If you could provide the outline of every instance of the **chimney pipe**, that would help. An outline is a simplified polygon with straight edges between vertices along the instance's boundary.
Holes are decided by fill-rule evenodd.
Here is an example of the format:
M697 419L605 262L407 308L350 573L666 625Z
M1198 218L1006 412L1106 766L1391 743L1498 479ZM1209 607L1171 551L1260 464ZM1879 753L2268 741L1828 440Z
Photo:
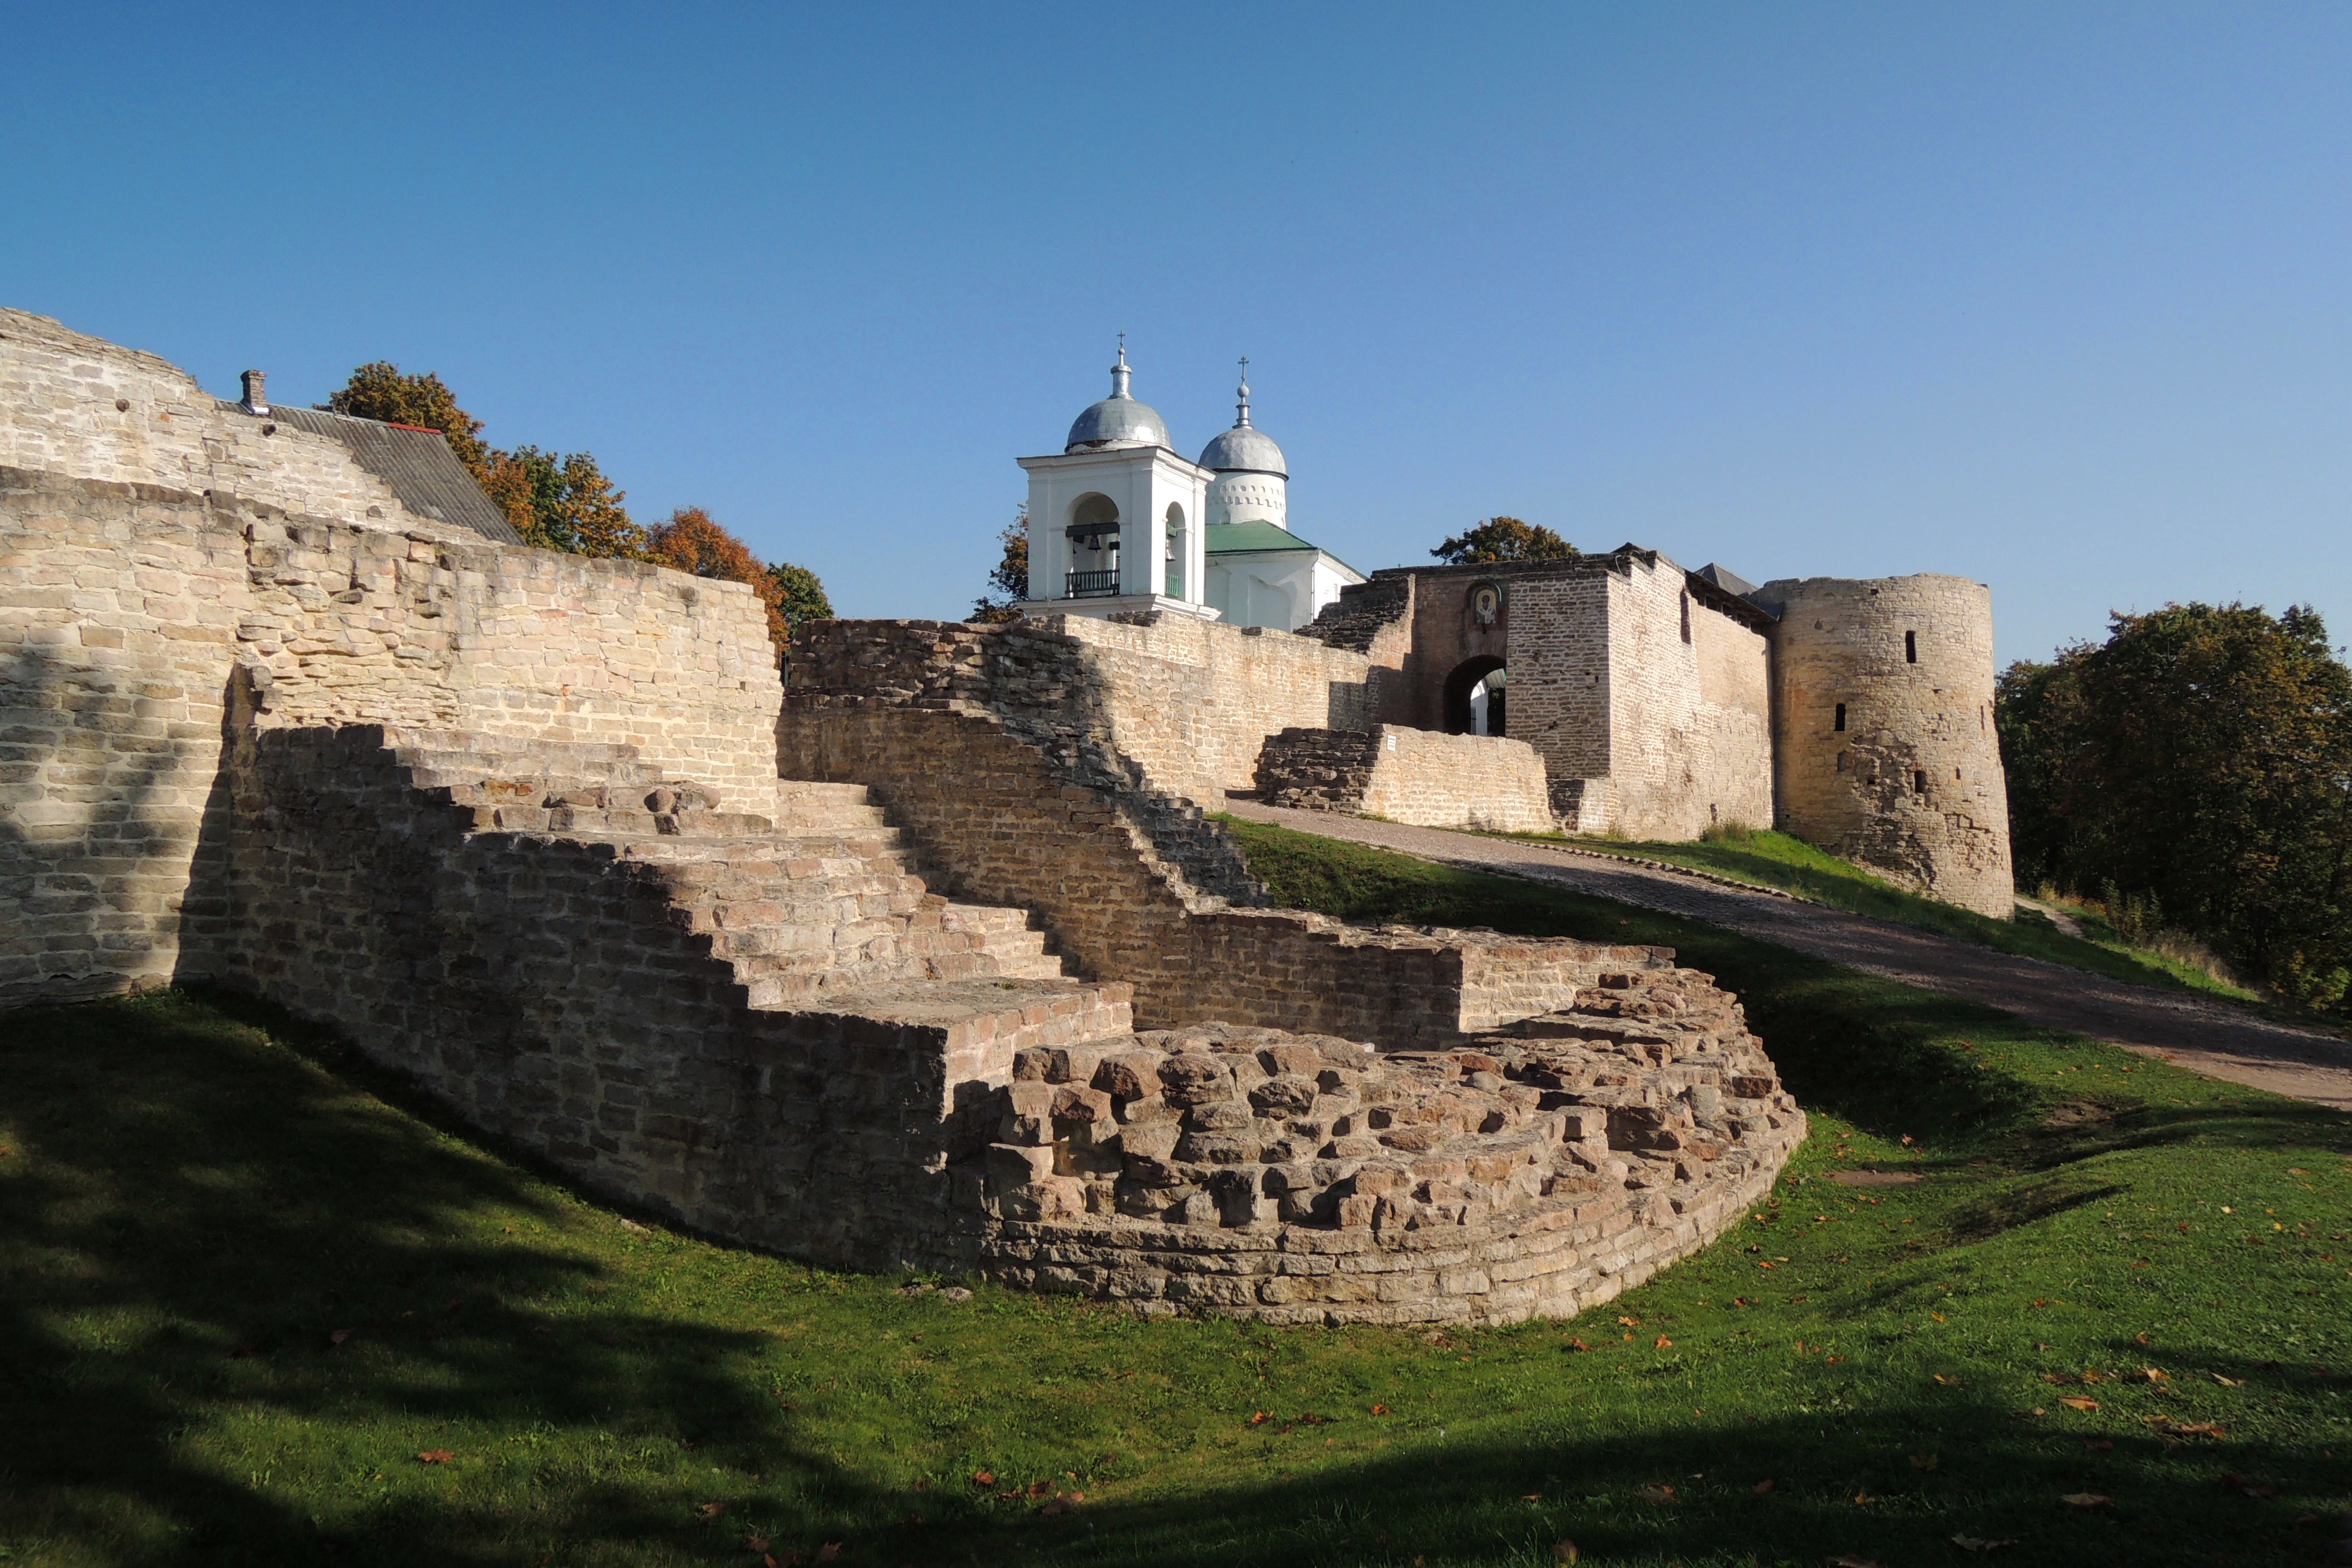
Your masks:
M258 416L268 415L270 411L265 394L265 376L263 371L249 369L242 373L243 395L242 405L247 413Z

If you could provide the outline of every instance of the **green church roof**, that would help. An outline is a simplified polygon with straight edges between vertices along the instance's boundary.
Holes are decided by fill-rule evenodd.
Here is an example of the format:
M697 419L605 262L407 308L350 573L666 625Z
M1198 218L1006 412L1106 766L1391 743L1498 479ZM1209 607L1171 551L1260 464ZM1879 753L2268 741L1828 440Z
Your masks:
M1353 573L1357 569L1280 526L1261 520L1230 524L1212 524L1204 530L1204 552L1210 555L1224 553L1310 552L1321 552Z

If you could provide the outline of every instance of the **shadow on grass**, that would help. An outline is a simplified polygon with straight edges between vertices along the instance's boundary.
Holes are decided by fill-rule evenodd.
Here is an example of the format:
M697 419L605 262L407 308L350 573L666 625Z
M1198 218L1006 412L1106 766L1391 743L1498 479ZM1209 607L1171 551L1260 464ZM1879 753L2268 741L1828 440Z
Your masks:
M462 1500L417 1494L418 1459L446 1423L487 1423L527 1436L507 1454L467 1454L463 1465L532 1471L532 1430L594 1431L619 1454L694 1439L718 1459L741 1448L766 1469L794 1468L804 1489L840 1498L849 1489L830 1462L799 1449L786 1413L761 1397L740 1361L765 1336L592 1303L607 1284L605 1265L565 1235L562 1198L499 1160L394 1111L343 1077L257 1038L192 1000L163 993L130 1002L13 1014L0 1054L0 1107L21 1146L0 1164L0 1313L9 1353L0 1359L0 1542L72 1542L109 1562L514 1562L533 1531L477 1479ZM572 1562L601 1560L598 1539L635 1562L652 1545L699 1558L720 1544L673 1489L583 1471L543 1534ZM272 1468L356 1506L324 1522L269 1501ZM92 1025L109 1014L138 1026L94 1041ZM339 1440L322 1452L308 1429L331 1416ZM238 1432L193 1449L188 1440L227 1422Z
M1696 1417L1679 1379L1659 1377L1655 1423L1601 1425L1564 1409L1542 1441L1490 1445L1420 1433L1396 1440L1393 1453L1342 1466L1315 1465L1318 1436L1265 1439L1264 1483L995 1528L972 1554L982 1563L1341 1564L1556 1563L1558 1543L1573 1541L1585 1562L1696 1564L1968 1562L1954 1538L2007 1543L1999 1561L2032 1564L2151 1563L2212 1565L2303 1560L2333 1542L2336 1519L2295 1523L2305 1505L2333 1497L2338 1484L2312 1448L2165 1438L2139 1419L2077 1415L2049 1402L2042 1415L1931 1383L1917 1399L1848 1404L1833 1369L1815 1377L1808 1413L1768 1421ZM2275 1488L2273 1497L2249 1499L2246 1486ZM2107 1500L2076 1507L2068 1496Z

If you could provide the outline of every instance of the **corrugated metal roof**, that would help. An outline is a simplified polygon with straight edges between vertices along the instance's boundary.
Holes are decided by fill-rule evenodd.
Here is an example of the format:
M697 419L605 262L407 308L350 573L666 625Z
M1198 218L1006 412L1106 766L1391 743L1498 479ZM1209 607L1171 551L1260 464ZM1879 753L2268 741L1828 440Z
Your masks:
M521 544L524 540L451 450L443 434L314 409L278 405L271 407L267 419L311 434L331 437L346 447L362 468L383 479L407 510L421 518L467 529L500 543ZM221 409L254 418L238 403L220 400Z
M1696 570L1695 574L1710 582L1730 594L1745 597L1754 595L1758 585L1748 582L1717 563L1711 563Z

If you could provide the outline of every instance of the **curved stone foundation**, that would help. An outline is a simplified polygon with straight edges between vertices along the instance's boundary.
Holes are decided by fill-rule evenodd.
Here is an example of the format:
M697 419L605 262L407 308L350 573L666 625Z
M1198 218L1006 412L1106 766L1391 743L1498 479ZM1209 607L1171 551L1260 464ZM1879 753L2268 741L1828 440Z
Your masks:
M995 1222L982 1244L982 1271L1009 1285L1118 1300L1150 1316L1190 1310L1281 1322L1507 1321L1583 1311L1706 1244L1765 1194L1807 1125L1732 999L1703 973L1661 965L1608 976L1575 1006L1445 1050L1386 1054L1335 1038L1211 1024L1020 1054L1002 1102L1001 1142L955 1168L958 1206L982 1205Z

